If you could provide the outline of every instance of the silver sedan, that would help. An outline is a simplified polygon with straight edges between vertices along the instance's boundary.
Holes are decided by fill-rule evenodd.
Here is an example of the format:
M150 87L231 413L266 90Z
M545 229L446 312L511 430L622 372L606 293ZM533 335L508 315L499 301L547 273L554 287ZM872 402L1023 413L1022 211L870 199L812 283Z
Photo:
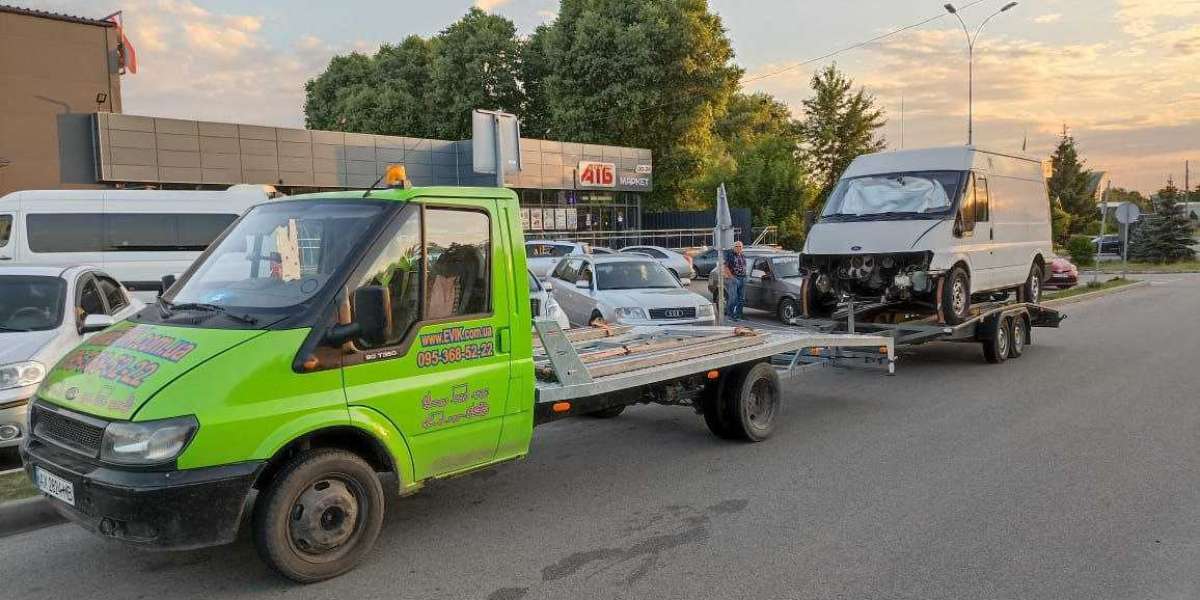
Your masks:
M691 279L695 277L695 272L691 260L686 256L680 253L663 247L655 246L640 245L621 248L620 253L637 253L646 255L654 259L668 269L678 279Z

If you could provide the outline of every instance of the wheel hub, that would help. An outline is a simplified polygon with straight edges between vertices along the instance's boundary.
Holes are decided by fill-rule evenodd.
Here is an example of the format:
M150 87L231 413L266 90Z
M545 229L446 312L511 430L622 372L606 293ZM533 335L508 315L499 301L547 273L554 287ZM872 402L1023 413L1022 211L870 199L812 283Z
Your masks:
M953 285L952 297L953 299L953 308L956 314L961 315L964 313L966 304L966 292L965 287L961 279L956 279Z
M321 479L309 486L299 497L293 507L289 528L291 540L297 549L310 554L320 554L334 549L349 540L355 529L359 514L358 500L344 482L331 479Z
M768 381L759 379L751 388L750 397L747 407L748 415L750 422L758 426L765 426L769 424L775 411L776 403L775 393Z

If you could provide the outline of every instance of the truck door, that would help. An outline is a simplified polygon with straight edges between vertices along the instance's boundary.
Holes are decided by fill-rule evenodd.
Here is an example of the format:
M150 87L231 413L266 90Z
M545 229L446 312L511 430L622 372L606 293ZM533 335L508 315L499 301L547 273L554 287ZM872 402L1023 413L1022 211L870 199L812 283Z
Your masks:
M13 236L13 232L16 227L16 217L15 213L9 212L0 212L0 261L14 261L16 258L16 244L11 242Z
M356 286L384 286L391 313L385 341L373 344L360 340L351 343L353 349L344 359L343 373L348 404L371 407L386 416L404 435L412 455L417 479L447 474L489 462L495 455L509 392L510 350L503 342L511 339L510 287L503 283L504 272L492 259L503 251L495 200L473 201L472 207L411 204L406 207L352 280L351 295Z

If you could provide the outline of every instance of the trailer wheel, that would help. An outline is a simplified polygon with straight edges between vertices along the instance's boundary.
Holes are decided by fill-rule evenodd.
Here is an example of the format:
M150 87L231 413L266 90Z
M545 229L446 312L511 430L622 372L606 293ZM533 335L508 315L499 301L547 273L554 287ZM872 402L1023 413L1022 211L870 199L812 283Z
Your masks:
M772 432L781 407L781 387L777 371L767 362L759 362L750 367L737 370L732 381L724 388L723 401L732 431L736 438L752 442L759 442L768 438Z
M1028 344L1030 327L1028 317L1021 315L1010 319L1012 325L1010 339L1010 347L1008 356L1011 358L1018 358L1022 355L1026 345Z
M360 457L347 451L335 449L318 449L304 452L294 457L278 472L259 498L254 513L253 531L256 548L263 560L281 575L299 583L313 583L338 576L352 569L372 547L381 529L385 504L383 488L374 470Z
M585 414L587 416L600 419L607 419L614 418L622 414L626 408L626 405L616 405Z
M940 303L945 323L949 325L957 325L967 320L969 316L971 303L970 281L964 269L959 266L954 266L946 275L942 285Z
M783 298L778 305L777 313L778 319L785 324L790 324L797 314L797 309L795 300L788 298Z
M1003 362L1008 358L1011 346L1012 324L1012 318L1006 316L1001 318L996 327L994 333L987 339L982 342L985 358L987 362L995 364Z

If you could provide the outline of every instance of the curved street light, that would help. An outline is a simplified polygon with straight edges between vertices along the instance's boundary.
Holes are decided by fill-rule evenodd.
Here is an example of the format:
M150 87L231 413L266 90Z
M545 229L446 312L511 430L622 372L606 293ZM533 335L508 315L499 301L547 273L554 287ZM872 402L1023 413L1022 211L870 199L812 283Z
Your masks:
M983 20L973 34L969 30L965 22L953 4L949 3L943 5L947 12L953 15L959 20L967 39L969 55L969 103L968 126L968 145L973 145L973 68L974 46L983 28L992 18L1017 6L1019 2L1013 1L1007 3L1000 9Z

